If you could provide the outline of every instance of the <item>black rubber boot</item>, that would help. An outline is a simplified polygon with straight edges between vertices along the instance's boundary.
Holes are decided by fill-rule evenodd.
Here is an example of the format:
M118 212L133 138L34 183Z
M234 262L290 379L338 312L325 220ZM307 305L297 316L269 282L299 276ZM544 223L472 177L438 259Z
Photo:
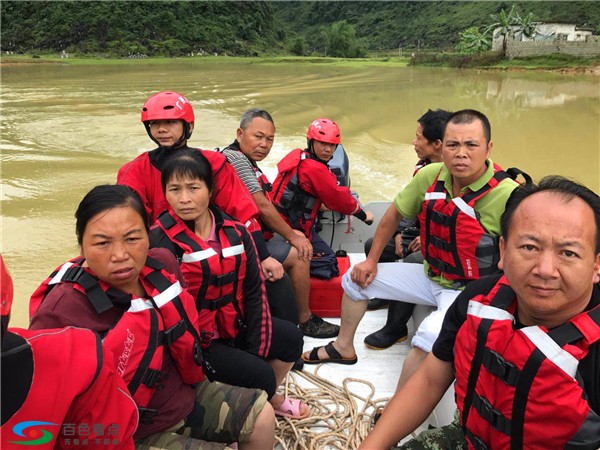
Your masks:
M373 298L368 300L368 303L367 310L376 310L386 308L389 306L390 301L388 300L381 299L377 298Z
M381 329L365 337L364 341L367 347L374 349L387 349L395 343L406 340L408 333L407 324L412 314L414 308L414 304L395 301L390 301L387 319L385 326Z

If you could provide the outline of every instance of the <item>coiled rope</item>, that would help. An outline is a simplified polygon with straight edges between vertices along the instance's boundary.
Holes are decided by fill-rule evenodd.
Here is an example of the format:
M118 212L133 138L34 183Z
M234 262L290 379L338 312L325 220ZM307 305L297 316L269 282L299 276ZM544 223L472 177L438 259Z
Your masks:
M303 400L311 408L311 414L308 418L300 420L278 417L276 432L276 448L284 450L318 450L329 449L350 450L357 449L372 428L373 417L378 407L384 406L390 398L374 399L375 387L369 381L355 378L344 378L341 387L318 375L319 365L313 374L306 371L290 372L287 377L282 388L283 395ZM366 385L370 391L366 397L360 396L349 387L354 384Z

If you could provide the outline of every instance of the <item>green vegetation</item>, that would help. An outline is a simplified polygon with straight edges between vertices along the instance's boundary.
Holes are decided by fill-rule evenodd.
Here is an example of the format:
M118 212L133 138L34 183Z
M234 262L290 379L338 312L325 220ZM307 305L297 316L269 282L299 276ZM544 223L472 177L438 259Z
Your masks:
M406 64L404 57L415 53L412 64L430 64L463 66L496 64L497 55L476 55L489 48L491 37L486 32L494 21L502 26L517 25L526 33L531 29L533 20L565 22L600 30L600 2L580 1L558 2L551 1L533 2L485 1L478 2L440 1L425 2L421 1L238 1L19 1L5 0L0 3L0 31L3 52L24 53L44 56L56 55L65 50L72 57L86 56L118 58L136 57L169 58L186 56L209 55L276 57L287 55L306 56L312 62L321 57L363 58L368 55L382 58L374 61ZM449 55L456 48L459 55Z
M280 38L273 28L273 11L269 2L187 1L148 2L135 1L1 1L1 21L2 51L52 53L64 51L71 53L119 57L135 55L162 56L179 56L189 54L230 54L248 56L266 54L277 50Z

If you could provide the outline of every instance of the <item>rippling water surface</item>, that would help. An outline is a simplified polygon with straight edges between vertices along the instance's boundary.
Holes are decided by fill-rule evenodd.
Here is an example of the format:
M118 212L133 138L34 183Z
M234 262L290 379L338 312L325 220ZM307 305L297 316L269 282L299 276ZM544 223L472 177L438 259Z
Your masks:
M389 199L409 181L415 160L412 144L417 118L429 108L461 109L470 107L485 112L492 122L493 158L504 167L518 166L536 178L555 172L581 181L600 192L600 86L598 77L541 73L512 73L388 67L340 67L323 64L269 64L196 61L176 61L169 66L136 60L124 65L101 64L81 66L34 64L2 68L1 92L2 250L15 282L16 299L11 324L26 327L28 298L37 285L59 264L78 254L74 230L74 210L85 193L96 184L114 182L118 168L139 153L154 148L138 118L141 106L148 96L160 90L176 90L187 96L196 110L196 126L190 145L206 148L223 147L233 140L241 113L251 106L270 110L278 127L273 152L261 166L271 175L276 164L290 149L305 146L305 131L312 119L322 116L333 118L341 125L343 143L350 156L352 185L364 202Z

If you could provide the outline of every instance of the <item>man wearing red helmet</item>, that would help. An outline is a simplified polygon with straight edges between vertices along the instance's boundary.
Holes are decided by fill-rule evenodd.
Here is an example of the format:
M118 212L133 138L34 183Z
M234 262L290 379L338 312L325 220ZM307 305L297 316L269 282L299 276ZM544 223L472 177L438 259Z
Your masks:
M159 92L148 99L142 108L141 119L149 136L159 147L149 152L145 152L120 168L117 177L117 184L127 185L138 192L153 223L161 212L169 208L164 196L160 180L162 168L169 157L175 152L188 148L187 141L192 135L195 120L193 108L184 96L175 92ZM241 181L236 172L223 155L215 151L200 150L212 166L214 177L214 189L211 199L220 209L246 225L253 237L263 266L263 271L273 273L275 278L283 277L283 267L268 255L260 226L257 220L261 213L249 191ZM271 262L276 266L271 269ZM236 198L235 202L229 201Z
M373 216L370 212L363 210L360 204L352 195L349 189L343 186L338 186L336 177L329 169L327 165L340 141L340 129L334 121L326 118L320 118L312 122L307 133L307 149L295 149L282 159L278 164L278 174L272 189L273 202L281 215L294 229L301 230L314 244L315 240L322 241L313 231L313 226L318 212L323 203L327 208L349 215L353 215L363 221L368 222L373 221Z
M57 329L36 331L13 328L7 329L13 296L13 284L0 253L0 308L2 324L2 353L1 357L2 399L2 424L0 430L0 448L17 448L22 445L41 445L45 448L63 449L71 447L74 439L85 440L90 443L101 441L103 449L134 449L134 444L132 436L138 424L137 408L127 389L124 381L114 368L106 362L113 359L103 349L98 335L89 330L71 327Z
M337 178L330 170L327 164L331 159L340 140L340 129L334 121L326 118L319 118L312 122L307 133L307 149L294 149L278 163L278 174L271 191L272 201L281 216L292 228L302 231L311 241L315 255L327 256L335 253L314 231L313 226L321 205L347 215L352 215L369 224L373 221L373 213L363 210L360 204L352 195L348 187L338 185ZM323 320L311 314L310 319L300 326L302 328L322 326ZM340 330L336 325L335 334ZM314 264L314 258L310 266Z

